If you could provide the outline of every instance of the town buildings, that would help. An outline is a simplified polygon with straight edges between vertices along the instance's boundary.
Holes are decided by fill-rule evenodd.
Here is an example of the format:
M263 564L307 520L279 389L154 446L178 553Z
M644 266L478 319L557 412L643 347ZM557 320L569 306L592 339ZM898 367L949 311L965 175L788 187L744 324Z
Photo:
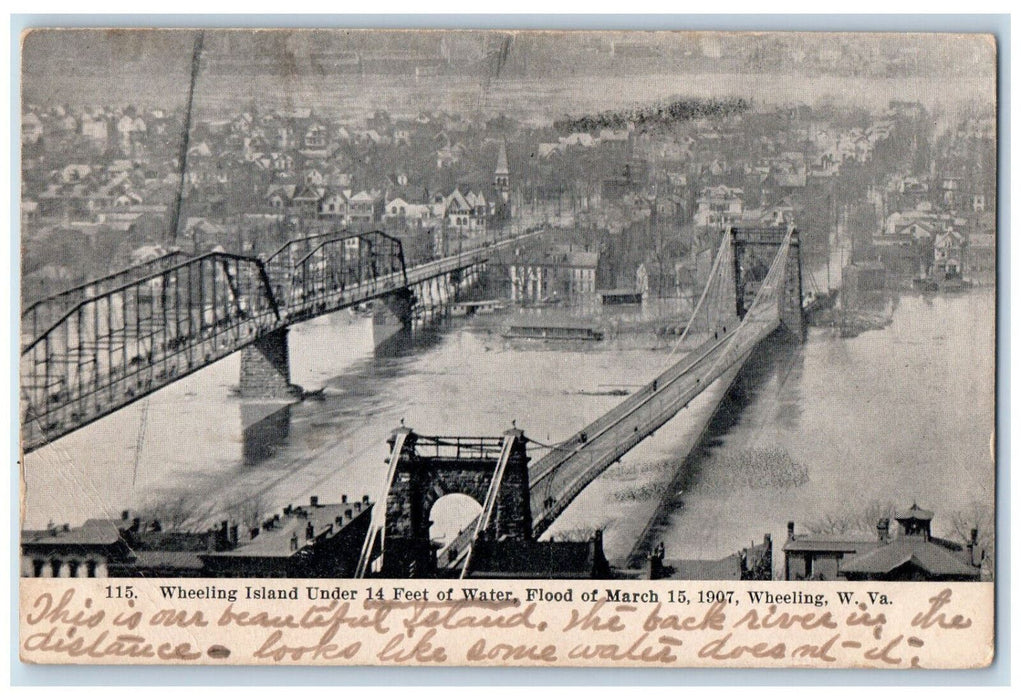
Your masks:
M307 505L288 505L282 511L247 527L224 520L217 527L197 532L167 528L157 519L144 519L125 510L119 519L91 519L76 528L65 525L38 531L23 531L21 537L21 575L25 577L72 578L137 577L318 577L339 578L352 576L367 531L373 504L366 495L359 501L349 502L345 494L339 503L320 503L318 497L312 496Z
M547 248L519 250L507 263L510 283L510 298L517 302L535 302L553 299L564 300L591 297L596 293L596 274L599 263L599 253L577 248L570 244L552 246Z
M758 106L718 119L697 118L663 130L579 122L528 125L502 115L487 119L437 110L399 116L380 111L361 119L325 115L308 108L263 109L250 105L197 120L185 163L177 163L183 112L127 105L80 108L26 106L22 113L24 284L32 297L124 266L135 248L156 244L193 253L221 246L230 252L266 253L292 235L333 229L357 231L378 228L402 239L409 255L425 258L450 254L508 230L542 225L566 231L592 229L590 251L603 253L608 286L629 286L644 262L654 294L677 294L669 278L686 276L693 250L704 250L718 232L737 222L795 221L809 248L837 228L855 235L854 262L869 260L906 279L933 275L989 278L992 247L970 242L995 234L995 134L989 114L976 114L938 135L920 104L895 101L882 109L851 117L831 108ZM44 243L55 235L72 235L84 253L67 257ZM173 215L182 164L186 169L181 216ZM171 222L204 219L201 237L182 225L170 232ZM940 238L940 264L936 266L936 239L950 230L962 237ZM581 272L571 288L585 288ZM535 273L532 285L550 286Z
M688 580L713 581L742 580L773 580L773 548L772 537L767 533L761 543L754 543L736 553L718 560L698 559L666 559L666 548L662 543L655 548L649 558L649 579Z
M909 509L895 513L898 530L891 533L889 518L880 518L876 524L876 535L871 539L847 539L839 537L796 533L793 521L788 524L788 539L784 546L786 580L976 581L980 578L984 553L978 547L978 531L972 530L969 541L961 544L933 536L931 531L932 513L913 504Z

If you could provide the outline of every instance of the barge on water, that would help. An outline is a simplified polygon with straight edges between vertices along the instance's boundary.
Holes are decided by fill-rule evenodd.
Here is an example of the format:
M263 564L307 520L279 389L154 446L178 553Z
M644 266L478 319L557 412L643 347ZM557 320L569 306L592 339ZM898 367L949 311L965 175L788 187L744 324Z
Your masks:
M604 335L603 331L590 326L537 325L510 325L503 331L502 336L508 339L533 339L566 341L570 340L599 341L603 339Z

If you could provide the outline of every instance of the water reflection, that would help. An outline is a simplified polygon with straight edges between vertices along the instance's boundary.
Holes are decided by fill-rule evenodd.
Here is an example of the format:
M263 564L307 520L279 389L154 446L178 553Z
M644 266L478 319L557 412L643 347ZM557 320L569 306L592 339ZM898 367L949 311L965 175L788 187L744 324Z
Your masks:
M809 523L831 516L857 516L875 501L924 504L938 511L939 523L946 525L958 511L983 502L991 510L995 471L988 444L994 423L994 295L987 290L955 295L925 295L909 291L878 295L872 308L889 315L888 324L847 337L836 328L811 328L806 344L798 349L762 347L695 450L682 461L683 449L676 450L678 471L650 532L631 553L638 560L651 544L663 541L673 557L725 557L768 531L776 544L784 542L786 520Z
M684 507L685 500L704 480L703 469L711 459L724 445L724 437L739 424L746 409L791 379L797 384L803 366L804 356L799 345L784 340L779 332L762 341L737 375L699 439L679 464L674 477L664 491L665 495L643 535L635 544L627 558L628 568L643 567L650 550L661 541L669 528L671 516ZM795 428L802 409L796 394L784 400L783 420L790 428Z
M288 439L290 432L292 404L283 405L242 402L240 408L243 428L242 433L242 460L245 467L254 466L274 455L280 445Z

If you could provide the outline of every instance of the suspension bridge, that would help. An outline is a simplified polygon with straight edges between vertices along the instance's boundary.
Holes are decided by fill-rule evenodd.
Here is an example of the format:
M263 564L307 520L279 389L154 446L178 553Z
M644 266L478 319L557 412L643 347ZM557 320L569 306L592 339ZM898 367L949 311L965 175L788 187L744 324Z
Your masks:
M177 252L122 270L38 301L24 308L21 319L20 389L23 451L31 451L95 421L233 353L242 351L240 394L256 398L285 398L301 391L289 383L287 331L291 325L373 300L376 319L406 326L411 323L416 298L431 296L439 284L456 288L498 250L535 235L527 233L459 251L454 255L408 267L400 240L382 232L350 233L346 231L311 235L289 240L266 258L221 252L192 256Z
M601 417L557 445L534 444L547 452L532 464L524 451L528 439L516 428L501 437L456 437L422 436L402 427L391 438L391 451L386 478L387 505L374 511L355 575L360 577L376 571L388 576L471 575L474 553L482 540L530 546L591 482L725 374L743 365L761 341L781 331L800 341L804 334L800 240L795 228L731 228L724 234L700 298L676 347L695 346L651 381ZM437 553L429 537L429 511L438 498L450 493L465 493L482 505L482 513Z

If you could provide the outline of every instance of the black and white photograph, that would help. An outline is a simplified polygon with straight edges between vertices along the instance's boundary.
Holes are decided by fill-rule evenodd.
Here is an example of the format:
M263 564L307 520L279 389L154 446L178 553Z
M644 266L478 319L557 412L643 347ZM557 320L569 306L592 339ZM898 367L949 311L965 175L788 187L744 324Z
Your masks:
M979 33L277 29L32 29L21 36L19 405L21 450L21 578L247 579L247 597L284 597L295 579L420 579L760 581L990 582L996 562L997 42Z

